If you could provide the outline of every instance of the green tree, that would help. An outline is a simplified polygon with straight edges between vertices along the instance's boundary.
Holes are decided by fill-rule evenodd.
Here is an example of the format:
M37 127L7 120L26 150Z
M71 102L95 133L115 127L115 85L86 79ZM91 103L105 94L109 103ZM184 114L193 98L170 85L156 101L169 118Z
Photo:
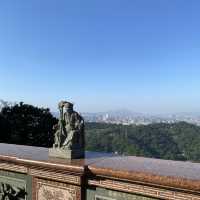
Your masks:
M43 147L51 146L53 142L53 137L52 129L53 125L57 123L57 119L53 117L49 110L45 108L39 108L21 102L12 106L6 106L2 108L0 115L1 116L0 121L0 140L4 142L18 144L38 146L45 146Z

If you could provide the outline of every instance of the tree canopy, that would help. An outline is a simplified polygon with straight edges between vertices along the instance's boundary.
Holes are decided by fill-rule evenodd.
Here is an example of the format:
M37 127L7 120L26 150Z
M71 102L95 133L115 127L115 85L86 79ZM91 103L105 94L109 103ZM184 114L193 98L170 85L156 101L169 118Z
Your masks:
M90 123L86 124L86 146L87 150L95 151L112 152L116 152L119 154L128 155L132 155L150 157L166 159L179 160L183 160L200 161L200 127L195 125L184 122L180 122L178 123L168 124L162 123L146 125L141 125L137 126L133 125L118 125L110 124Z
M48 108L40 108L20 102L21 103L10 106L3 107L0 113L0 141L6 143L20 144L24 145L43 146L51 146L53 142L53 134L52 129L53 125L57 123L57 118L53 117Z

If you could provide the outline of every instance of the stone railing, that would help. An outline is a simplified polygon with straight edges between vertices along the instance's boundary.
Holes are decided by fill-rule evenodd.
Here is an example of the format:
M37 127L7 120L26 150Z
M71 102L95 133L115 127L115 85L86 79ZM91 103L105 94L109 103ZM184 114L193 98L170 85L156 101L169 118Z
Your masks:
M130 156L131 157L109 157L100 155L93 153L86 153L86 159L71 160L57 159L48 157L48 148L33 147L5 144L0 144L0 199L15 200L69 200L147 200L158 199L181 200L200 200L200 164L196 163L187 162L171 161Z

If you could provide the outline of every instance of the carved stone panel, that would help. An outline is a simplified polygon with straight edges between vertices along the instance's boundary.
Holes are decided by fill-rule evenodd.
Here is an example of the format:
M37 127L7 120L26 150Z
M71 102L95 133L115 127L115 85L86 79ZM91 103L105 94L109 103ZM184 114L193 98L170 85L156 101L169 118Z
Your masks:
M0 200L26 200L26 194L27 196L26 189L26 182L22 180L14 178L2 176L0 176Z
M80 200L80 191L81 193L80 187L63 183L55 182L41 179L35 178L34 182L35 188L34 187L35 193L35 200Z
M96 195L95 195L95 200L117 200L112 198Z

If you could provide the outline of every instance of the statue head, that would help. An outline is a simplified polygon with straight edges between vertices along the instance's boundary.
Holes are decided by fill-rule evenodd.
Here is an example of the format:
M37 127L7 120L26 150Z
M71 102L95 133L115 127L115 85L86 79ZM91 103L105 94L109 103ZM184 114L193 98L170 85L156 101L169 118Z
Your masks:
M69 112L69 113L73 112L73 104L69 102L64 102L64 110L65 112Z
M60 101L58 105L59 110L60 109L65 107L66 108L72 108L73 110L73 104L69 102L65 101Z
M58 108L61 109L63 109L64 105L64 101L60 101L58 104Z

